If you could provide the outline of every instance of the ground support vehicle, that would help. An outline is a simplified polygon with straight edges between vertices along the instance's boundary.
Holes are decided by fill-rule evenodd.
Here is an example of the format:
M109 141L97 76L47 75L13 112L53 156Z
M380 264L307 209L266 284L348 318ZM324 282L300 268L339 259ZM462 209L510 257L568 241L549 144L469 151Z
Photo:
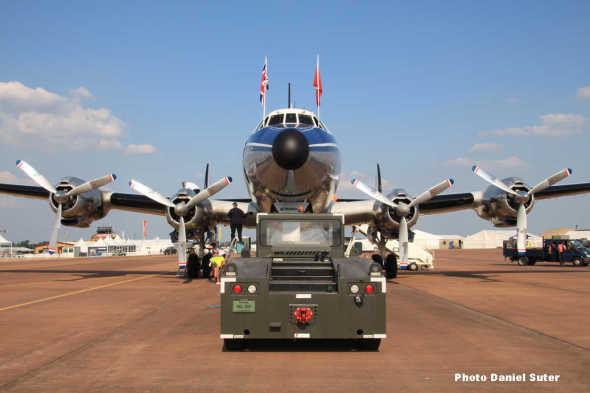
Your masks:
M367 258L345 258L343 245L344 235L343 216L327 214L257 214L257 253L255 258L242 258L234 259L224 267L221 277L221 333L226 349L239 349L250 340L281 340L286 343L295 340L321 340L330 339L349 340L365 349L378 349L381 339L385 337L385 304L386 282L380 265Z
M590 262L590 250L584 247L580 241L576 239L543 239L543 248L527 248L524 255L519 254L516 245L516 241L512 240L507 240L503 242L503 256L513 261L517 261L519 265L523 266L530 265L534 265L537 261L562 262L569 262L576 266L587 266ZM566 248L561 258L561 260L557 250L559 244L565 244Z

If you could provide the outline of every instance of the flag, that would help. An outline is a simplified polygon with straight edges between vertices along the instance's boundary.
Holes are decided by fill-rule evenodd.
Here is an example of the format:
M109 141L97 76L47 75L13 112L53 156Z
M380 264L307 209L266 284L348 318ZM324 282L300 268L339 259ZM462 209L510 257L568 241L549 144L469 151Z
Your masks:
M314 78L313 86L315 87L316 93L316 104L319 108L320 104L320 98L323 92L321 79L319 67L319 57L318 55L316 66L316 70Z
M269 79L267 65L267 59L265 56L265 62L262 71L262 73L260 91L260 101L262 106L265 106L265 100L266 92L268 91L269 87Z
M147 220L143 220L143 234L145 240L147 237Z

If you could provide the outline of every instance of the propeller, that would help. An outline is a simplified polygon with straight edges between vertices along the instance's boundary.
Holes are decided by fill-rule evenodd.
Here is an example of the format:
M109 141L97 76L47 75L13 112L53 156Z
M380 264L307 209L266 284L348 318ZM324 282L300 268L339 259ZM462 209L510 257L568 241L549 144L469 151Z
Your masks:
M186 266L186 230L184 216L187 215L192 208L199 203L211 197L229 185L232 181L232 177L224 177L205 189L200 191L186 202L182 201L175 204L163 195L147 186L133 179L129 182L129 186L137 192L163 205L173 209L175 214L179 217L178 256L178 270L184 270ZM184 181L183 185L189 183Z
M525 204L529 201L534 194L543 190L571 175L572 171L569 167L557 172L556 173L540 182L527 192L513 190L507 185L499 179L488 173L478 166L473 166L472 170L475 174L494 186L506 192L518 204L517 217L517 246L518 252L521 256L526 254L527 216Z
M67 202L71 201L75 196L98 188L116 180L116 174L109 174L74 187L70 190L66 192L60 190L56 190L47 179L28 163L22 160L16 160L16 166L24 172L35 182L52 194L54 199L58 204L57 217L50 240L48 250L50 254L54 254L57 250L57 245L59 230L61 225L62 213L62 205Z
M411 208L427 201L449 188L454 184L454 180L449 178L425 191L412 200L409 204L403 203L395 203L387 198L384 194L363 183L357 179L352 179L353 186L368 195L372 198L394 209L397 216L401 217L399 232L399 251L401 263L407 263L408 251L408 229L407 218L410 213ZM378 175L377 186L381 187L380 167L378 165Z

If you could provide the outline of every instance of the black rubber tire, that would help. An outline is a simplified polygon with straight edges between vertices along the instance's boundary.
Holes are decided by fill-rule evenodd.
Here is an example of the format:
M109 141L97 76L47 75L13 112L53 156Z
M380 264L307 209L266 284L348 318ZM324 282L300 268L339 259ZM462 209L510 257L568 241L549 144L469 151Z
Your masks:
M574 258L573 260L572 258L572 262L573 266L577 267L582 266L582 261L578 258Z
M415 263L411 263L408 267L409 270L414 272L419 270L419 268L417 264Z
M393 254L389 254L386 258L385 264L385 268L386 278L391 279L396 278L398 269L396 256Z
M536 259L532 258L530 259L529 260L529 265L533 266L534 265L536 264Z
M244 340L242 339L224 339L224 349L228 351L235 351L242 350L244 346Z
M377 254L372 254L371 257L373 261L379 264L383 267L384 266L383 261L383 259L381 255Z
M361 340L360 345L359 345L361 350L372 351L377 351L379 348L381 341L381 339L365 339Z
M524 257L520 257L518 260L518 265L522 266L526 266L529 265L529 261L527 257L525 255Z
M186 273L188 278L198 278L199 275L200 261L198 256L194 254L190 254L187 261L186 269Z
M582 262L582 266L587 266L590 264L587 262Z

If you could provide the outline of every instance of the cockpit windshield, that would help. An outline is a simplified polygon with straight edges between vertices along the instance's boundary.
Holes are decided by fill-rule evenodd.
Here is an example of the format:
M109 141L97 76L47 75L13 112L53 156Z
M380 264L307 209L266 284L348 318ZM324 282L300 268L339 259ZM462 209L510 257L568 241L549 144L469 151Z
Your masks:
M297 123L296 114L294 113L287 113L286 116L285 123L289 123L293 124Z
M269 123L268 124L269 126L273 126L282 125L283 123L283 119L284 115L282 114L276 114L278 115L273 115L270 119Z
M302 125L308 125L313 126L315 125L312 119L312 116L309 115L299 114L299 124Z

